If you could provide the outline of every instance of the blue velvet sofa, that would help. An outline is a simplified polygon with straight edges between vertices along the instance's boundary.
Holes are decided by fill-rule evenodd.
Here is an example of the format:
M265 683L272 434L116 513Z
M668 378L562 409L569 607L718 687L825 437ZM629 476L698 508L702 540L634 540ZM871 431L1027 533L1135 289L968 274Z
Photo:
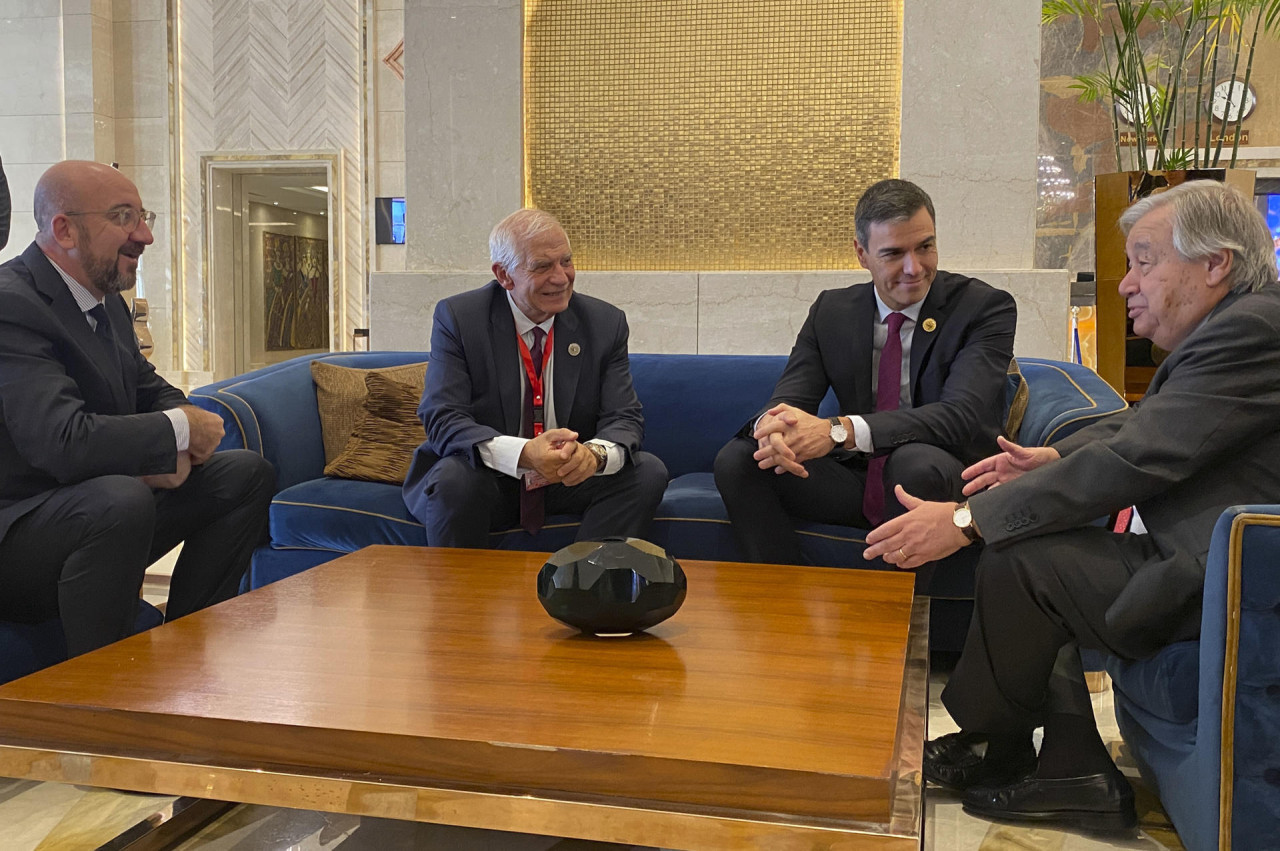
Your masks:
M0 621L0 685L65 660L67 656L66 644L60 619L52 619L40 623L29 624ZM145 602L141 601L134 626L134 632L139 632L158 626L163 620L163 615L159 610Z
M1145 778L1155 789L1188 851L1222 848L1259 849L1280 847L1280 504L1229 507L1216 524L1207 565L1200 639L1172 644L1150 659L1135 663L1110 658L1105 666L1113 679L1117 723Z
M426 545L424 529L405 509L398 486L325 478L321 429L309 357L302 357L203 387L190 394L194 403L223 416L227 431L221 448L246 448L263 453L277 468L279 490L271 506L270 543L256 551L246 585L256 588L371 544ZM736 560L739 556L711 471L718 450L768 398L786 360L784 356L638 355L631 356L632 375L646 418L645 448L663 459L672 478L649 537L677 558ZM1125 406L1122 400L1090 370L1072 364L1027 359L1020 362L1031 392L1019 439L1034 445L1049 443ZM966 548L938 568L927 591L934 599L932 632L936 649L958 650L971 610L975 548ZM862 530L806 523L800 529L804 553L812 564L841 567L867 567L860 555L865 546ZM578 518L552 515L536 538L517 528L493 533L493 548L553 551L572 542ZM427 360L423 352L376 352L320 355L332 364L360 368L384 367ZM834 408L830 395L823 405Z

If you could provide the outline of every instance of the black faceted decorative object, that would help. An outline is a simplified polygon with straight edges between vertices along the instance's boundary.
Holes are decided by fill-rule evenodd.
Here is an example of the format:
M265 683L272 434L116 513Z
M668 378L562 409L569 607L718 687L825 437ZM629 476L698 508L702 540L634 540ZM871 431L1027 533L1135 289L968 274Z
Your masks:
M686 596L687 580L682 568L659 547L637 538L608 538L601 541L578 542L562 549L551 556L538 574L537 593L542 606L556 620L593 635L626 635L649 628L665 620L678 611Z

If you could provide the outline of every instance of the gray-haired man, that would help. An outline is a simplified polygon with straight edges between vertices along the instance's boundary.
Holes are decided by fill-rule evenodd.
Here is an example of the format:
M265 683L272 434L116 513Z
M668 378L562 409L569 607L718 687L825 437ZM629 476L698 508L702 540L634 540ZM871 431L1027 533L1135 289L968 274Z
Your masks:
M967 505L905 498L911 510L869 534L867 554L909 569L949 554L979 536L987 543L977 570L975 613L964 651L942 697L962 731L926 745L925 777L965 791L965 809L992 818L1055 823L1092 830L1130 831L1136 824L1132 792L1114 765L1096 730L1076 645L1135 660L1199 634L1205 562L1214 523L1228 505L1280 502L1280 299L1272 238L1251 200L1225 184L1196 180L1138 202L1121 217L1130 269L1120 285L1136 332L1169 351L1141 404L1083 429L1050 448L1024 448L1005 442L1003 451L965 470ZM1094 519L1134 504L1147 534L1115 533L1088 524ZM1032 746L1032 730L1045 728L1038 757Z
M625 313L601 300L574 292L575 271L569 239L556 219L542 210L520 210L498 223L489 239L494 280L483 287L442 300L436 307L424 394L419 410L428 439L417 449L403 491L406 507L425 525L428 542L434 546L485 547L489 533L519 523L533 534L551 513L582 514L578 540L614 535L644 537L665 489L668 474L661 460L640 450L644 422L630 376Z

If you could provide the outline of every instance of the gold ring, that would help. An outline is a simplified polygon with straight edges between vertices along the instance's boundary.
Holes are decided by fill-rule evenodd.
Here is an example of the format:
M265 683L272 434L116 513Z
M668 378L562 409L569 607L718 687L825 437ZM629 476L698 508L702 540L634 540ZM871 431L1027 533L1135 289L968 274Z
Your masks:
M901 559L899 560L904 561L909 558L902 548L900 548L899 552Z

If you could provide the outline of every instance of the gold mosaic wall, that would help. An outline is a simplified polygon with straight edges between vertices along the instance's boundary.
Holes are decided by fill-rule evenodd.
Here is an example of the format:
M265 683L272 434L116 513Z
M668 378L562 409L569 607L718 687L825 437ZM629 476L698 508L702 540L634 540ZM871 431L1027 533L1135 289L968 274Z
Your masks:
M903 0L525 0L525 204L555 213L571 236L578 268L624 270L856 269L852 213L857 199L870 183L898 174Z

